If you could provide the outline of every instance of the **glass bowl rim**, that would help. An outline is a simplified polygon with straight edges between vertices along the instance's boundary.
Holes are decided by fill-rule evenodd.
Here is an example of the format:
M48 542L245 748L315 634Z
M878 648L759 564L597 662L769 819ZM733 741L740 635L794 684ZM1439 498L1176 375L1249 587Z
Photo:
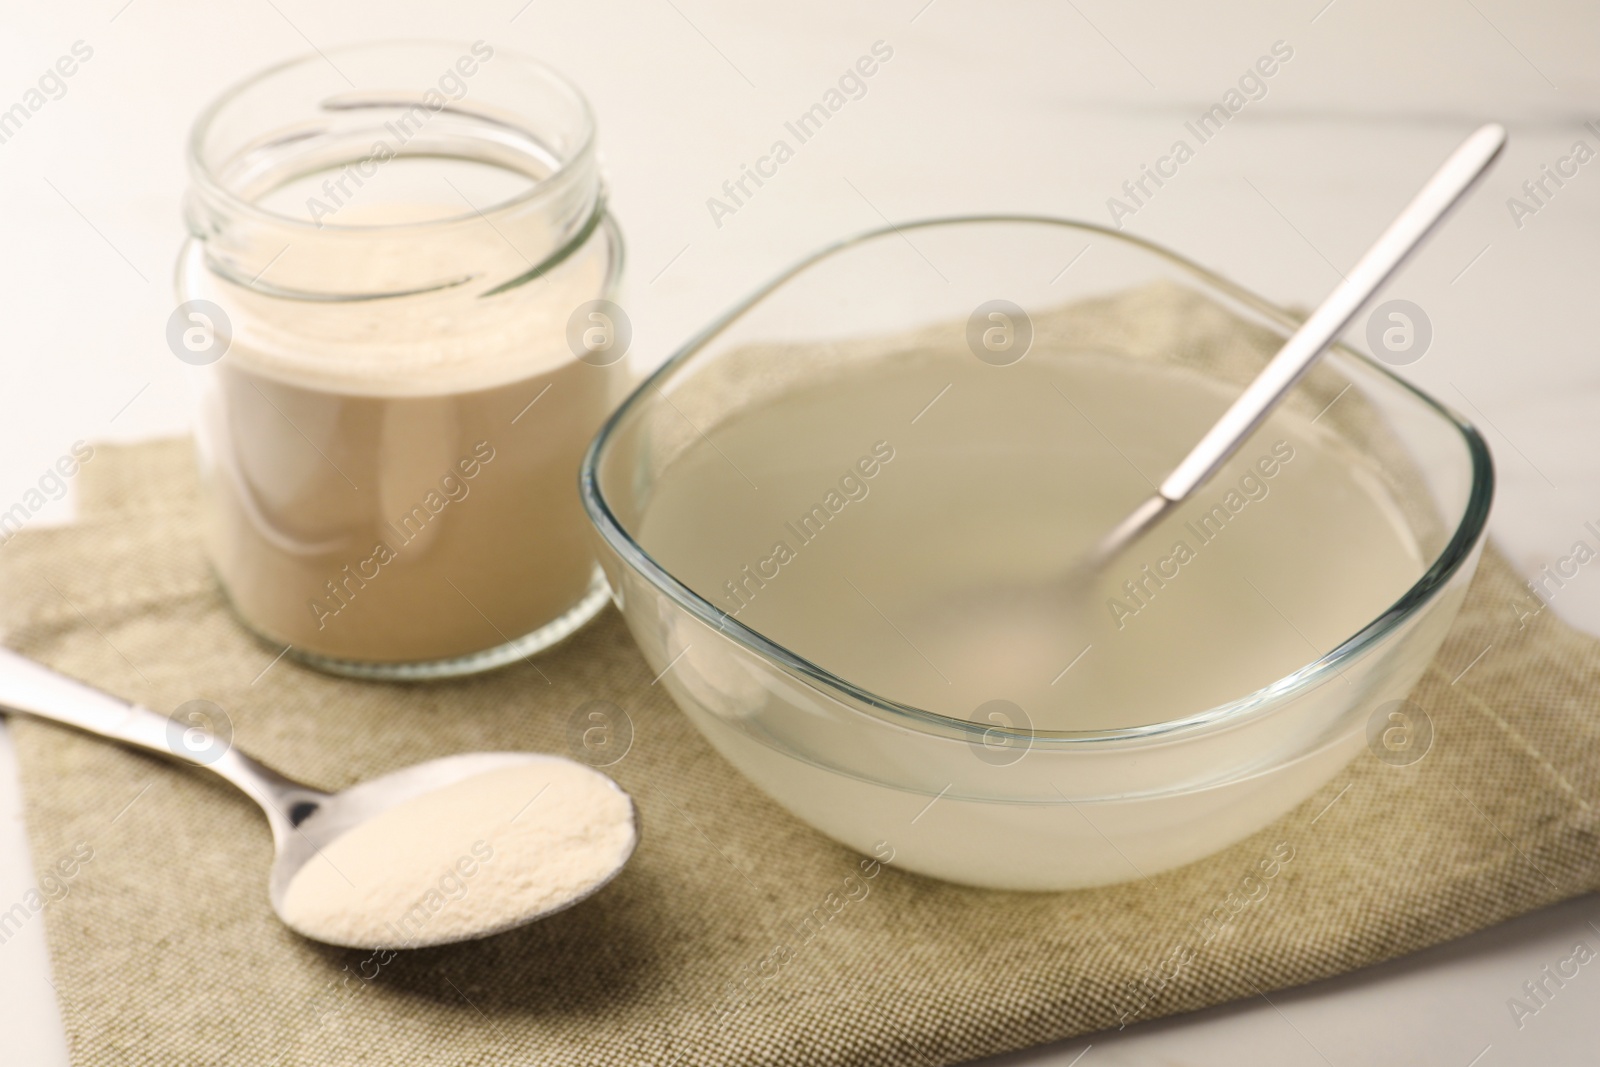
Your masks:
M715 338L784 283L824 259L875 239L936 226L1002 223L1059 226L1115 239L1157 256L1282 327L1293 330L1301 320L1266 299L1187 258L1149 240L1095 223L1034 214L978 214L923 218L864 230L807 254L744 297L676 349L657 369L641 381L604 423L585 452L579 476L581 498L592 525L624 562L686 611L750 651L829 696L841 694L893 724L912 731L992 744L996 735L1031 746L1068 747L1085 744L1152 743L1233 726L1271 710L1287 695L1315 686L1375 646L1431 603L1471 558L1485 533L1494 487L1493 463L1485 440L1469 422L1374 359L1337 341L1332 347L1407 392L1458 432L1465 446L1472 468L1471 484L1459 523L1438 556L1405 593L1364 627L1319 658L1249 694L1184 717L1140 726L1080 731L1018 729L954 718L877 695L794 653L720 609L682 583L643 549L612 512L599 487L598 465L615 432L635 409Z

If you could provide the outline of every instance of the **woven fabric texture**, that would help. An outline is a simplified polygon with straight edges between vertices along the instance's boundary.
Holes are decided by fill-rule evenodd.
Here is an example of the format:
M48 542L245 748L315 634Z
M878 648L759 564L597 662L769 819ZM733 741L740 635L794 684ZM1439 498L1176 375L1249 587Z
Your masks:
M480 943L402 953L386 961L301 940L273 917L265 890L272 850L267 825L249 801L207 774L43 724L13 720L41 898L0 914L0 937L24 922L44 922L74 1063L86 1067L208 1064L461 1066L496 1063L881 1065L946 1064L1313 981L1458 936L1600 885L1595 803L1600 800L1600 645L1545 612L1491 547L1449 638L1412 698L1432 717L1434 745L1419 763L1394 767L1365 754L1304 805L1264 831L1203 862L1140 882L1065 894L1004 894L946 885L884 866L862 879L861 858L796 821L733 771L671 706L612 609L557 649L495 674L447 683L413 685L344 681L304 669L247 634L228 612L202 559L193 465L186 442L100 448L78 476L82 519L70 528L21 532L0 549L0 615L9 645L64 672L165 712L198 698L225 708L240 747L309 784L333 790L423 759L475 749L571 750L575 709L597 698L625 708L633 727L632 749L609 770L639 801L644 837L631 866L596 898L551 919Z

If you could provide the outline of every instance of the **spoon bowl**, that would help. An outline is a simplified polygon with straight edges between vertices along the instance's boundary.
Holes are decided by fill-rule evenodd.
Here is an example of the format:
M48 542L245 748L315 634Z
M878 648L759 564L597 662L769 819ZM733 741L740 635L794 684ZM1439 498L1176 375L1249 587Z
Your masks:
M317 793L291 782L280 792L281 803L275 805L284 819L275 821L275 858L269 877L269 895L273 909L285 924L312 939L349 948L372 949L411 948L446 944L468 939L450 936L406 938L383 944L349 942L298 927L286 907L287 891L297 875L335 841L386 812L412 800L487 773L511 767L560 764L584 766L564 757L526 752L483 752L458 754L412 765L332 794ZM638 841L637 809L628 797L632 843L607 874L580 893L566 897L551 906L502 923L474 928L472 939L490 936L539 920L582 902L610 883L629 861ZM608 778L609 787L624 797L629 796ZM279 822L287 824L286 832L278 835ZM599 774L586 766L584 771Z

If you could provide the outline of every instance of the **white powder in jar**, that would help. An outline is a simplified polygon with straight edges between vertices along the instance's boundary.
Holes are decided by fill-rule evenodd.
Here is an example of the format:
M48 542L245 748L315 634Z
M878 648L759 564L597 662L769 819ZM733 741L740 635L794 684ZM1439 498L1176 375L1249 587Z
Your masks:
M367 948L409 948L473 938L500 931L577 899L608 879L628 858L637 840L632 801L603 774L565 759L547 759L496 769L415 797L383 812L331 841L295 875L284 893L281 910L288 925L308 937L333 944Z

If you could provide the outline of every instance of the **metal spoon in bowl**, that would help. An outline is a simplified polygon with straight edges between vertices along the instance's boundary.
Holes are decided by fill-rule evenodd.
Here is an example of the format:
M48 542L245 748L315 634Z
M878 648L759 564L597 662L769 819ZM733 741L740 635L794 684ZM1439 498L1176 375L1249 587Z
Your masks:
M1368 302L1484 174L1507 142L1504 127L1489 123L1476 130L1447 159L1332 292L1288 340L1266 366L1149 498L1113 529L1074 567L1068 584L1084 584L1107 563L1153 527L1164 515L1212 478L1333 343Z
M0 712L18 713L72 727L133 747L180 759L216 773L248 795L264 811L272 831L275 856L269 877L269 900L280 919L306 937L354 948L381 949L443 944L487 936L537 920L578 903L606 885L626 865L639 838L635 806L620 787L594 769L559 756L517 752L466 753L420 763L330 794L297 783L230 746L218 749L199 746L205 754L199 757L183 740L183 724L66 677L9 650L0 648ZM297 927L285 912L285 898L292 881L310 861L335 840L404 803L481 775L515 766L567 764L602 779L625 800L630 844L600 880L535 912L466 931L421 939L383 938L384 943L354 943Z

